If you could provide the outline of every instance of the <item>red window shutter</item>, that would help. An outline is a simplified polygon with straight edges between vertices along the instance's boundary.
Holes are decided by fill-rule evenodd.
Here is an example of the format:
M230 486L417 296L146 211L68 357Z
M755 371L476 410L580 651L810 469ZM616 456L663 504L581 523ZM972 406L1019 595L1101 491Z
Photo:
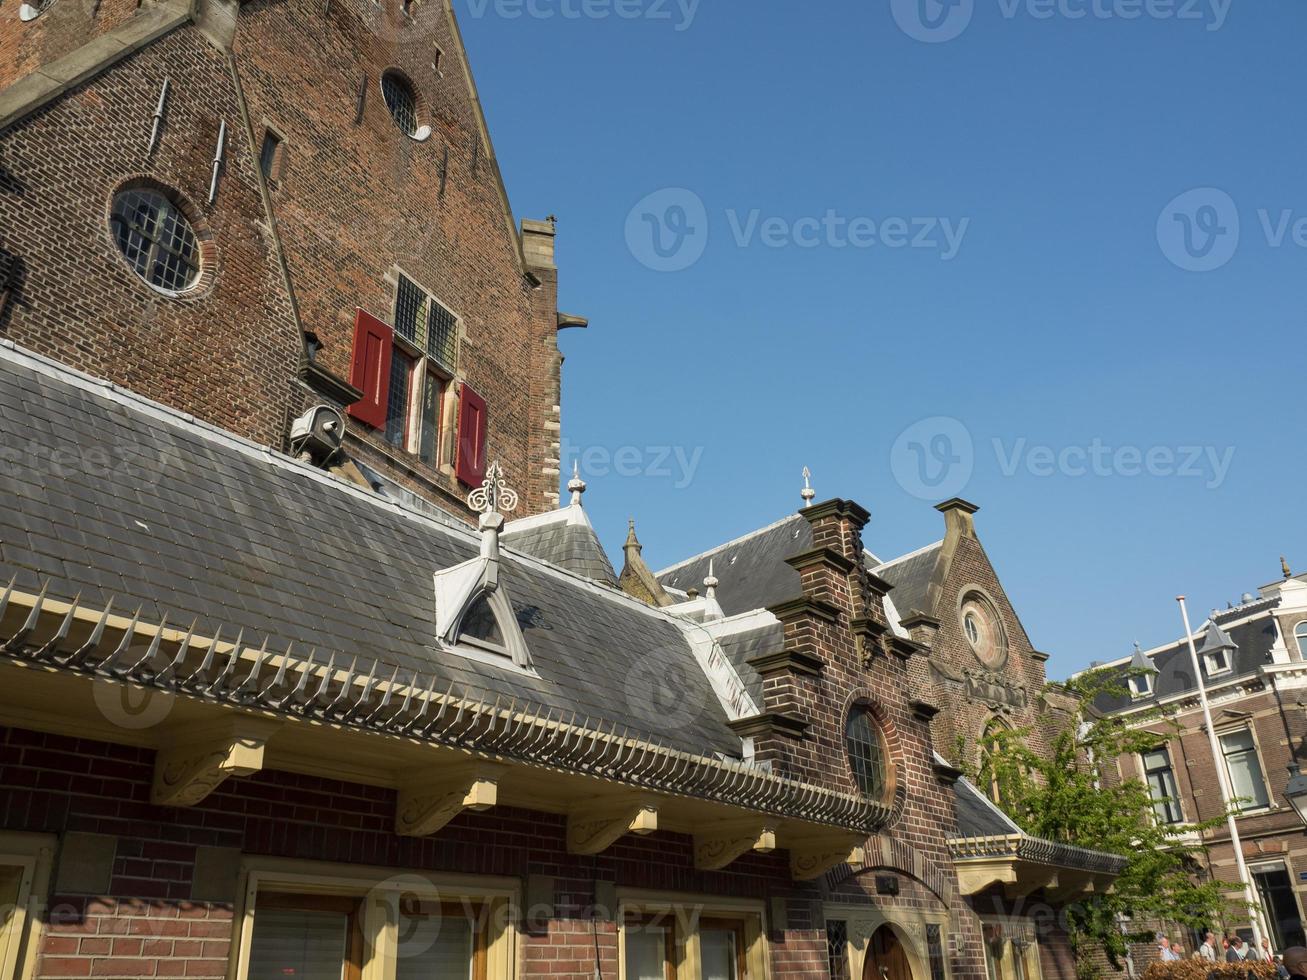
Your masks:
M388 390L393 350L393 330L389 325L360 309L357 310L350 383L364 392L362 399L349 407L350 416L374 428L383 428L386 422Z
M486 448L486 402L467 383L461 385L459 404L457 459L456 470L458 479L466 485L475 486L483 482L486 466L485 454Z

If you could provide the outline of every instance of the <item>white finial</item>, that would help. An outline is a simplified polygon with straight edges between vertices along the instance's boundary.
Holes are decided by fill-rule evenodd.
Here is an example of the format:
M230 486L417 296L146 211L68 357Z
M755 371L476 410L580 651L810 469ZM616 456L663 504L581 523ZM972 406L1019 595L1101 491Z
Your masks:
M706 590L706 598L711 599L715 598L715 590L720 583L714 572L714 566L713 561L711 558L708 573L703 582Z
M566 486L571 495L571 502L572 506L580 507L582 495L587 490L587 484L579 477L579 462L574 460L573 476Z
M806 465L802 472L804 480L804 487L801 493L805 508L810 506L816 494L810 483L811 472Z
M490 464L486 471L482 485L470 492L467 498L468 506L473 510L484 515L512 512L518 506L518 494L505 484L500 463L496 461Z

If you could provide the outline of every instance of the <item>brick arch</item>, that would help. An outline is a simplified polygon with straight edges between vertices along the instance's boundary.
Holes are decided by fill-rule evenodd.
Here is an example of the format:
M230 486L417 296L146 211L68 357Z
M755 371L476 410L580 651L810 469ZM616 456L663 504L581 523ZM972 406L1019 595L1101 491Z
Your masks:
M853 784L853 778L848 761L848 754L844 747L844 720L855 705L862 704L868 708L876 722L884 741L887 758L891 771L890 802L891 812L885 827L891 827L897 824L901 818L906 804L907 788L903 773L905 758L902 735L892 717L869 687L860 686L851 690L846 696L839 715L839 725L841 754L848 779Z
M865 844L866 862L860 865L840 864L826 873L821 880L824 896L831 896L843 884L856 878L879 871L888 871L900 874L917 882L939 900L947 908L951 908L955 893L953 879L949 871L903 840L883 833L868 838Z

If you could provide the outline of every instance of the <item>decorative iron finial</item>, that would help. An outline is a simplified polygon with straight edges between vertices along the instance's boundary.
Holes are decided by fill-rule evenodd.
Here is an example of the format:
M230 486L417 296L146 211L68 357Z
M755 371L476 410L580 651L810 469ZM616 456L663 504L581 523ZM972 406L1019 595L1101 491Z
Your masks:
M567 489L571 495L571 505L580 507L582 494L587 490L587 484L579 475L579 461L574 460L573 474L567 485Z
M468 506L473 510L484 515L509 513L518 507L518 495L516 491L508 487L504 481L502 469L498 461L489 464L482 485L470 492L467 498Z
M804 487L801 492L801 496L804 502L802 507L806 508L810 506L816 494L810 483L811 472L806 465L803 469L802 474L804 481Z
M1292 578L1292 572L1284 555L1280 557L1283 576L1285 580Z
M715 591L720 583L714 572L714 564L711 558L708 573L703 582L706 592L706 598L711 599L715 599Z

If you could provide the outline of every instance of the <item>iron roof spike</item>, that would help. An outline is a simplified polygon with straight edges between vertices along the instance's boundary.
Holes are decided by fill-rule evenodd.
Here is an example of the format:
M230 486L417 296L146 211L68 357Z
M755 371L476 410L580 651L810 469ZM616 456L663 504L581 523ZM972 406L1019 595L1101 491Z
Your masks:
M165 668L155 677L156 683L172 686L175 682L177 670L183 663L189 651L195 629L198 623L198 617L192 623L179 645L177 653Z
M318 703L321 698L325 695L334 676L334 665L337 652L333 650L330 655L322 680L316 691L305 703L305 711L309 710L309 708Z
M5 642L3 649L7 651L16 651L36 628L46 597L49 585L49 579L42 582L40 591L35 600L27 618L17 633Z
M356 653L353 657L337 695L329 702L323 710L324 715L337 709L340 704L348 700L347 696L352 688L354 681L358 657Z
M56 653L59 646L67 637L81 599L82 592L78 592L69 607L68 611L55 634L33 655L37 659L43 659ZM0 620L3 620L4 606L4 601L0 601Z
M417 672L415 671L412 678L404 684L405 694L402 704L396 711L386 722L385 727L389 728L395 726L397 722L406 715L410 707L414 689L418 678Z
M202 661L183 683L188 686L192 684L199 678L203 681L207 677L208 671L212 664L217 646L220 641L222 629L221 624L217 629Z
M7 610L12 594L16 585L17 573L15 572L0 598L0 619L2 619Z
M275 678L261 693L261 698L265 698L269 706L279 710L283 708L293 709L292 700L296 695L299 685L287 685ZM286 670L278 672L280 676L291 668L287 666L292 663L294 659L292 655L293 643L283 656L283 666ZM270 693L278 687L283 687L285 693L280 697L269 697ZM298 667L293 668L301 671L300 676L301 682L307 673L307 667L308 661L306 661L302 669Z
M267 656L268 639L265 634L265 639L255 658L248 675L231 693L238 697L244 695L257 686L256 681Z
M399 669L397 664L387 685L381 699L374 709L364 718L364 723L371 723L389 704L392 698L395 687Z
M223 669L216 679L205 689L206 693L220 693L224 688L236 665L243 647L243 637L244 629L241 628Z
M278 707L284 704L294 709L300 704L307 703L301 700L315 668L316 648L311 648L308 658L301 666L299 679L293 689L278 703Z
M421 737L425 737L426 728L419 732L418 730L429 709L430 702L436 698L435 687L438 678L433 671L430 682L424 690L420 705L415 715L405 725L405 730L411 733L415 732Z
M168 614L165 612L159 624L154 637L148 647L146 652L137 662L127 669L125 673L129 675L133 674L139 669L153 660L157 655L161 645L163 634L167 627Z
M285 653L281 655L281 660L278 668L274 676L268 683L259 693L259 699L265 698L268 693L284 684L285 676L287 672L287 668L292 656L293 646L293 641L289 645Z
M103 610L100 618L86 642L69 656L60 662L62 666L80 667L82 663L89 655L91 651L97 648L100 643L112 610L114 598L111 596Z
M372 662L372 666L364 683L362 692L355 706L355 710L361 710L363 706L371 697L376 685L376 674L379 660L374 658Z
M424 703L422 711L419 715L419 719L426 713L428 705L432 699L437 700L438 706L435 714L422 730L421 737L426 737L437 730L437 726L442 724L443 717L452 698L454 683L451 681L445 695L435 694L435 685L438 679L433 672L430 695Z
M118 660L125 656L134 640L141 613L142 606L138 606L134 614L114 651L97 665L97 670L103 670L118 676L125 676L126 672L118 667Z

